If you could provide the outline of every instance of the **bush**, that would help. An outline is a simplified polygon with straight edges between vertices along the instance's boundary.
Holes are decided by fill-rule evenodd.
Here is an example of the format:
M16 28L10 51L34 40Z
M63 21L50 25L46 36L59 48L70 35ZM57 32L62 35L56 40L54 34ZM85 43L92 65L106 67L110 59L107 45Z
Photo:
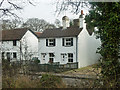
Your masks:
M22 76L18 75L17 77L8 77L8 76L1 78L3 79L2 83L2 87L5 88L64 88L67 86L61 81L63 80L59 77L52 75L45 74L43 75L42 75L41 79L36 79L38 80L34 79L31 79L30 77L23 75Z
M20 70L20 66L15 64L11 64L8 60L2 60L2 72L3 76L7 76L6 75L11 77L12 76L16 76L14 75L18 74L19 70Z
M37 83L36 82L35 80L31 80L29 77L24 75L24 76L11 77L7 77L7 76L3 78L2 85L3 88L35 88Z
M56 75L47 74L43 74L40 80L40 83L38 87L45 88L65 88L66 86L63 82L61 77L55 76Z
M40 60L34 60L35 65L36 64L39 64L40 62Z

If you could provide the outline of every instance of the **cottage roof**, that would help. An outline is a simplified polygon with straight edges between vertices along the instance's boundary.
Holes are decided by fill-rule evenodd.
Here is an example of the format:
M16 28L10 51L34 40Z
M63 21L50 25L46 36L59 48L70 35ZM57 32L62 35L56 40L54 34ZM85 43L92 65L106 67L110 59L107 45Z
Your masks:
M0 32L2 32L0 40L5 41L18 40L20 40L29 29L27 28L16 28L18 29L7 30L3 30ZM33 32L30 30L33 34L35 32ZM35 35L37 36L36 33Z
M66 29L58 28L52 29L48 29L43 32L39 37L40 38L46 38L59 37L72 37L80 35L79 34L82 30L82 28L76 27L69 27Z

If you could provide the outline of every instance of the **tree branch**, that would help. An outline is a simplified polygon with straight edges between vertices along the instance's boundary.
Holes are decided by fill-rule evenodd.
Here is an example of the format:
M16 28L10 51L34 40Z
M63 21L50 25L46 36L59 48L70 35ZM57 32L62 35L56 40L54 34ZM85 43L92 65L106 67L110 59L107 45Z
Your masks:
M2 18L4 16L13 16L19 18L15 13L12 12L15 10L19 10L24 9L16 3L12 3L14 2L10 0L1 0L0 3L0 11L1 13L0 18ZM32 2L31 0L27 0L27 1L24 2L29 2L28 3L33 5L34 6L35 6ZM10 7L4 8L6 7L2 6L5 2L9 7L10 4ZM23 1L20 2L24 3Z

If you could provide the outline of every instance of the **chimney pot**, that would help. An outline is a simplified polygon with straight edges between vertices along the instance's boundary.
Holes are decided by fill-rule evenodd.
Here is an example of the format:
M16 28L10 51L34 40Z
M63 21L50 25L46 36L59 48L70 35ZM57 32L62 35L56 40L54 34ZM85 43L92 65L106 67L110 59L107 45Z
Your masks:
M83 15L83 10L81 10L81 15Z
M63 27L63 29L67 29L68 26L69 28L69 18L66 16L65 15L62 19Z

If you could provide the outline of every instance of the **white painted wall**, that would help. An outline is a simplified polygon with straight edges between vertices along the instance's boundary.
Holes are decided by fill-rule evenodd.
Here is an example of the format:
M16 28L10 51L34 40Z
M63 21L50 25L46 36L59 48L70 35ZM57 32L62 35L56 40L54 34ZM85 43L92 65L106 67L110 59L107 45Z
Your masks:
M84 23L83 29L79 35L78 38L78 57L79 65L78 66L80 67L78 68L83 67L97 63L98 59L99 59L100 55L96 53L97 48L99 47L101 43L100 40L101 39L96 39L96 35L95 37L94 33L90 36L87 31L86 28L86 24Z
M21 41L22 51L25 56L25 52L26 52L25 47L27 46L27 54L26 54L28 59L30 59L30 56L29 55L32 55L31 58L34 57L38 56L38 38L33 33L31 33L31 31L28 30L27 32L25 33L25 35L22 37L22 39L20 40ZM23 59L25 59L24 57ZM28 54L28 55L27 55Z
M6 54L8 52L12 53L11 54L11 60L13 57L13 52L17 52L17 59L15 60L19 60L20 56L20 41L15 41L17 42L17 46L13 46L13 41L2 41L2 47L1 45L2 51L3 52L5 52L4 57L5 55L5 59L7 59Z
M7 52L11 52L11 57L13 62L14 61L12 53L15 52L17 52L17 59L15 60L20 60L20 42L22 46L22 51L23 55L24 55L25 51L25 48L24 48L26 44L28 46L27 50L28 50L26 55L29 54L32 54L32 57L31 58L35 56L38 56L38 40L36 36L28 30L25 34L20 41L17 41L17 46L13 46L13 41L1 41L3 42L2 45L2 52L5 52L5 59L7 59L6 54ZM21 54L21 59L24 60L25 59L24 56L23 56ZM26 56L29 58L27 59L30 59L29 56L30 55Z
M61 60L61 53L67 53L65 54L69 53L73 53L73 62L76 62L76 39L77 38L73 37L73 46L69 47L62 46L62 38L56 38L56 46L52 47L47 47L46 44L46 39L44 38L39 38L39 49L38 47L39 58L41 62L41 64L48 63L49 59L49 53L54 53L55 54L55 58L54 62L60 62L60 64L64 64L68 63L68 59L66 55L66 60L64 61ZM45 60L42 60L41 53L46 53Z
M61 53L71 53L75 54L73 55L74 57L74 61L72 62L77 62L79 63L78 67L81 68L79 67L83 67L97 63L97 62L100 57L100 55L96 53L97 48L99 47L101 43L100 40L101 39L96 39L96 35L95 37L94 33L90 36L87 31L86 28L86 24L81 22L81 28L83 24L83 29L80 33L77 38L75 37L74 36L73 42L73 46L71 47L66 47L62 46L62 38L56 38L56 46L54 47L46 47L46 39L44 38L39 38L39 49L38 47L39 59L41 60L41 64L48 63L49 59L48 61L49 57L49 53L52 52L55 54L55 61L53 62L61 62L59 63L64 64L68 63L68 59L66 57L66 61L64 62L61 61ZM41 53L46 53L45 60L42 60Z
M86 28L84 24L84 28L83 29L78 36L78 42L77 40L76 42L77 38L75 36L73 39L73 46L71 47L66 47L62 46L62 38L56 38L56 46L54 47L46 47L46 39L44 38L39 38L39 49L38 47L39 59L41 60L41 64L48 63L49 59L49 53L54 53L55 55L55 61L53 62L60 62L60 64L64 64L68 63L68 59L66 56L66 61L63 62L61 59L62 59L61 57L61 53L73 53L74 61L72 62L79 62L79 68L82 67L83 67L97 63L98 59L99 59L100 55L96 53L97 48L99 47L101 43L99 39L96 39L95 35L93 33L92 36L90 36L85 28ZM46 53L45 60L42 60L41 53ZM77 44L75 43L77 42ZM76 49L77 47L77 51Z

